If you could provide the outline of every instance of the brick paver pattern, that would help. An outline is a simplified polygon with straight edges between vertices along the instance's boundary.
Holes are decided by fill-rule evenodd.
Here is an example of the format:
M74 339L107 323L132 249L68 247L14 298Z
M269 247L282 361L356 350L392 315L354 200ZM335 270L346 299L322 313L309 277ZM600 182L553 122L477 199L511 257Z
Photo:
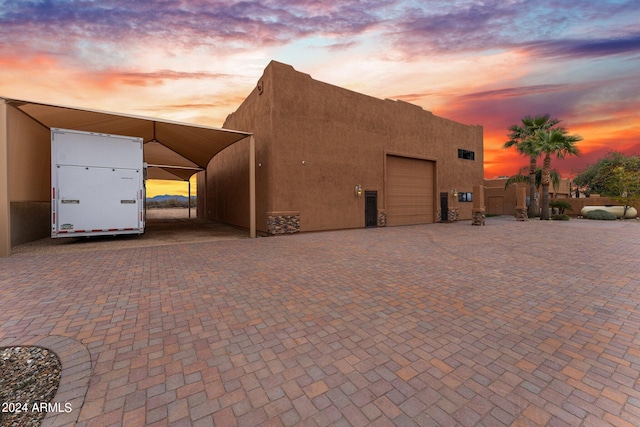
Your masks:
M640 425L640 224L635 221L520 222L505 217L488 219L485 227L472 227L468 222L302 234L293 236L70 253L20 254L0 260L0 339L14 337L61 336L80 341L91 354L92 372L84 403L77 417L79 426L415 426L517 426Z

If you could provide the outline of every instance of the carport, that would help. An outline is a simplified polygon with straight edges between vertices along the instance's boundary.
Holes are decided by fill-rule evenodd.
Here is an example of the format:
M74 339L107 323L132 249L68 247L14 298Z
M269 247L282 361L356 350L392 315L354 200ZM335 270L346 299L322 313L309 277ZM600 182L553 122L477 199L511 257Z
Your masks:
M188 181L193 174L202 171L206 175L206 168L213 157L224 149L245 138L249 138L250 144L249 165L250 237L255 237L255 142L251 133L144 117L0 97L0 256L9 256L12 246L46 236L39 228L39 224L45 221L46 206L50 201L50 128L61 128L100 133L142 137L144 141L144 160L148 167L148 179L156 179ZM203 211L205 220L208 213L206 195L204 190Z

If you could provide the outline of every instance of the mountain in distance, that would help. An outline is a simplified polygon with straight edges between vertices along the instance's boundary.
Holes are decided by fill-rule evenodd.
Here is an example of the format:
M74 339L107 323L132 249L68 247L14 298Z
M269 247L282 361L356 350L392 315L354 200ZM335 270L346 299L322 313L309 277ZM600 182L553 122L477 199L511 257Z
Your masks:
M168 195L164 194L166 195L158 195L150 198L148 197L146 198L147 202L155 201L156 202L162 202L170 200L175 200L177 201L186 203L188 199L187 196L177 195ZM191 196L192 200L196 199L198 197L194 196Z
M197 196L191 196L191 203L188 202L187 196L175 195L160 195L149 198L146 198L146 206L148 209L163 208L185 208L189 207L189 204L192 206L190 207L195 207L197 203Z

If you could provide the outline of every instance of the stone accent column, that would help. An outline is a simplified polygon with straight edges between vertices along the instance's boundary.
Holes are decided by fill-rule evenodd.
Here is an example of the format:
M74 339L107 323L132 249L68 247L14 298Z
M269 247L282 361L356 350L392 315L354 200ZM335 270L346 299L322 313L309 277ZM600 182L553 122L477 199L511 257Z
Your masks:
M459 208L457 207L453 207L448 209L448 221L450 222L454 222L458 221L459 217Z
M470 225L484 226L485 224L485 217L486 219L485 210L483 209L472 209L472 224Z
M457 195L453 196L450 192L449 195L450 200L448 214L447 216L448 222L454 222L458 221L459 217L459 204Z
M387 215L385 211L386 210L380 209L378 210L378 214L377 223L378 227L385 227L386 225L387 219Z
M485 225L485 216L484 193L484 186L473 186L473 197L472 220L472 225L483 226Z
M300 212L267 212L267 232L274 235L285 234L291 234L300 232Z
M527 189L524 187L516 187L516 211L515 216L517 221L525 221L528 219L526 201L526 193Z

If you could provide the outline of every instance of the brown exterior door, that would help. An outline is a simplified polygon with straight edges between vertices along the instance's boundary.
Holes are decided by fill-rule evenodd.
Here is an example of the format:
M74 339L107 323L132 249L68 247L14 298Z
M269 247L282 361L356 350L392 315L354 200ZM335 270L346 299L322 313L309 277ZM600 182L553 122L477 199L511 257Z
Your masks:
M494 214L501 215L505 214L504 209L504 197L500 196L492 196L488 198L488 202L487 213L490 214Z
M446 192L441 192L440 195L440 202L441 210L440 221L443 222L448 222L449 218L448 217L448 193Z
M377 191L365 191L365 227L368 228L373 227L377 227Z
M434 162L420 159L388 155L386 164L387 170L387 181L386 185L387 195L387 213L388 225L405 225L430 223L434 222Z

